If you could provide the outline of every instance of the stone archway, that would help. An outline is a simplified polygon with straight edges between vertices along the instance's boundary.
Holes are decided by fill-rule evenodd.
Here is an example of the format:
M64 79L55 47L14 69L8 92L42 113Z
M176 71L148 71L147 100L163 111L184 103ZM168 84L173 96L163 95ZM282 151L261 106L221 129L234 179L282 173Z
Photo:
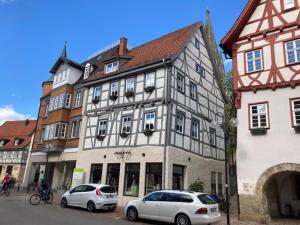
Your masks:
M290 183L290 187L296 176L300 176L300 164L290 163L283 163L274 166L265 171L260 177L257 182L255 191L257 195L261 196L262 204L262 208L264 212L269 218L277 216L287 216L286 211L284 214L283 211L285 206L285 210L289 210L288 207L290 207L290 210L300 210L298 209L291 209L294 207L290 204L286 203L286 201L281 201L283 197L284 192L283 192L287 185L286 184ZM293 187L289 188L295 190L296 185ZM297 217L296 212L293 212L293 215Z

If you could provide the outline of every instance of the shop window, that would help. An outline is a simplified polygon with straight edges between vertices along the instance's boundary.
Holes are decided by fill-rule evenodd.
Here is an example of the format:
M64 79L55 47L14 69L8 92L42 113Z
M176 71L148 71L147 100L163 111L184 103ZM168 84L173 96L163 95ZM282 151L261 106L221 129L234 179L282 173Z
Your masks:
M161 190L162 186L162 164L160 163L147 163L146 166L146 188L145 193L146 195L154 191Z
M119 182L120 170L120 164L108 164L107 167L107 175L106 182L107 184L112 186L116 191L118 193Z
M127 196L131 196L138 197L139 193L139 182L140 168L140 164L126 164L125 169L125 180L124 195Z
M13 167L14 166L7 166L6 173L10 174L11 175L12 175Z
M216 172L211 172L211 193L216 193Z
M91 167L90 179L90 183L95 183L93 184L101 183L102 173L102 164L92 164Z
M175 190L183 190L184 188L184 166L174 165L173 166L173 182L172 189Z

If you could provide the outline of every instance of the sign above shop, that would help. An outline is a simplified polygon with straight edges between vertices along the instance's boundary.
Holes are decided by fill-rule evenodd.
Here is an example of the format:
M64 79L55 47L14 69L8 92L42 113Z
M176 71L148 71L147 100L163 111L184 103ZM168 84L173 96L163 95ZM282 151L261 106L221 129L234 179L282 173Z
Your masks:
M122 160L127 159L125 160L129 160L131 158L132 152L130 151L126 151L123 149L122 151L118 151L113 154L117 156L117 159Z

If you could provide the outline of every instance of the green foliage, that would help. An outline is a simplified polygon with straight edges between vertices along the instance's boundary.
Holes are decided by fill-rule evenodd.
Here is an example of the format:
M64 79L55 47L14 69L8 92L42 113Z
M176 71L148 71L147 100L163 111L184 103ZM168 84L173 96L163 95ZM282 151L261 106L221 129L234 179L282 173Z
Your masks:
M198 178L195 182L190 185L189 188L190 191L199 192L203 192L204 190L204 186L205 186L203 182Z

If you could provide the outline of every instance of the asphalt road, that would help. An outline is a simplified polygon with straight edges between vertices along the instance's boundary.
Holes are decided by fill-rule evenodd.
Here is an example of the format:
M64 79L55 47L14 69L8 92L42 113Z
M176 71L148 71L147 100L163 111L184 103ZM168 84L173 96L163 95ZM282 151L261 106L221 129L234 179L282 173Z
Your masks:
M42 204L38 206L31 206L28 201L28 196L11 196L7 197L3 196L0 196L0 225L132 225L147 224L151 225L160 223L154 222L144 221L136 223L132 223L128 221L120 216L116 216L118 213L102 212L89 213L84 210L71 208L67 208L65 209L55 205L50 205Z

